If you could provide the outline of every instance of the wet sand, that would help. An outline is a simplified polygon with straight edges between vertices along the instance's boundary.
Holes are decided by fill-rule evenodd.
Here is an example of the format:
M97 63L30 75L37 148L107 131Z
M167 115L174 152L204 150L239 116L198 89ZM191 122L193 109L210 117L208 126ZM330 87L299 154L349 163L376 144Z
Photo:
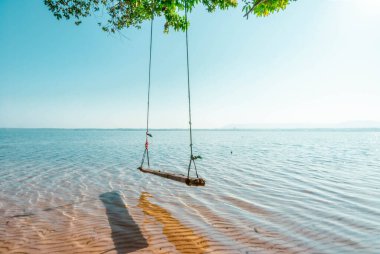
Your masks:
M210 241L203 233L173 216L169 211L150 201L152 195L146 192L142 193L136 205L130 207L125 201L125 197L119 192L114 191L101 194L98 200L94 199L60 206L43 208L37 213L14 210L12 216L1 217L0 234L0 253L139 253L208 253L220 251L229 251L228 247L215 241L210 247ZM92 214L87 213L90 209Z
M244 253L261 251L267 253L295 253L305 251L305 249L287 248L280 243L274 244L272 239L290 240L266 231L262 228L252 227L254 238L243 232L226 218L220 217L206 207L198 206L193 207L202 218L207 220L211 227L229 237L224 239L213 236L213 232L202 231L191 221L186 221L176 217L158 204L153 202L154 196L144 191L137 200L130 200L135 205L129 205L126 201L127 197L121 192L114 191L100 194L98 199L91 199L79 202L52 207L45 207L36 212L13 210L13 215L1 217L0 234L0 253L139 253ZM251 209L251 206L243 203L242 209ZM240 246L248 246L243 251ZM236 243L230 243L232 238Z

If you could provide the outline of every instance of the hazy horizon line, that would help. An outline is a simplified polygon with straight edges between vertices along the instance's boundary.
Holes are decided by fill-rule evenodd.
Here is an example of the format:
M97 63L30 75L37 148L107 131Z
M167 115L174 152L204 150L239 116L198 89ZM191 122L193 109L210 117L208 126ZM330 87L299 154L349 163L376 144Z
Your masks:
M312 127L308 128L302 127L297 127L293 128L193 128L192 131L251 131L249 130L256 131L282 131L303 130L373 130L380 131L380 127ZM0 130L104 130L104 131L108 130L113 131L117 130L122 131L146 131L146 128L89 128L85 127L77 128L71 128L49 127L0 127ZM189 131L189 128L151 128L148 130L155 131Z
M353 121L348 121L333 123L230 123L219 127L215 127L191 128L194 130L258 130L265 129L263 130L280 129L280 130L287 129L380 129L380 121L364 120L351 120ZM72 129L85 129L92 130L90 129L99 130L146 130L146 127L4 127L0 126L0 129ZM148 128L151 130L189 130L189 127L183 128L177 128L157 127L155 128Z

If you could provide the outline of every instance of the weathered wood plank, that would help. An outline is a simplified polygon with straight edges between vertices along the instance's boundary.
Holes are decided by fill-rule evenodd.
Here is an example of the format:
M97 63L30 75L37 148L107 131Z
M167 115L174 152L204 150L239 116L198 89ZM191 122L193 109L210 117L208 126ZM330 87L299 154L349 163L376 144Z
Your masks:
M164 172L159 170L155 170L148 168L139 167L138 169L141 171L145 173L149 173L162 177L170 179L176 181L184 183L190 186L205 186L205 180L202 178L191 178L193 177L187 178L187 176L180 174L176 174Z

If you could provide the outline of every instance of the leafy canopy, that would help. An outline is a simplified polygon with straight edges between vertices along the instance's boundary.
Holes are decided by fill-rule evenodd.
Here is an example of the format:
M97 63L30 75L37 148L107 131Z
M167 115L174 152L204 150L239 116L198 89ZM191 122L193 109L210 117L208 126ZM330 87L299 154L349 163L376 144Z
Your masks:
M237 7L238 3L237 0L44 0L44 2L57 19L75 19L75 24L80 25L82 18L94 15L101 21L98 24L104 31L114 33L124 28L133 27L141 28L139 27L145 20L149 20L154 16L162 16L166 19L164 30L167 33L171 27L176 31L183 30L190 24L186 20L184 15L185 1L189 12L198 4L204 5L208 12L213 12L218 8L224 10L233 7ZM257 16L266 16L272 13L285 9L290 2L295 0L242 0L244 16L247 17L252 13Z

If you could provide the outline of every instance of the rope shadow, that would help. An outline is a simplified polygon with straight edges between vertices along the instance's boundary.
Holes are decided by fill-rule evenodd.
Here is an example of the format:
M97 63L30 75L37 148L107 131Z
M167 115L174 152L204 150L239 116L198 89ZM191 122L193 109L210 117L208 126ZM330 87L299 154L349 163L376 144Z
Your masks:
M129 213L119 193L115 191L111 192L107 192L99 195L99 199L103 202L104 207L106 208L106 212L110 226L112 231L111 236L113 240L115 248L104 252L105 253L112 250L116 250L118 254L128 253L142 249L148 247L148 243L142 234L139 227L133 219Z

